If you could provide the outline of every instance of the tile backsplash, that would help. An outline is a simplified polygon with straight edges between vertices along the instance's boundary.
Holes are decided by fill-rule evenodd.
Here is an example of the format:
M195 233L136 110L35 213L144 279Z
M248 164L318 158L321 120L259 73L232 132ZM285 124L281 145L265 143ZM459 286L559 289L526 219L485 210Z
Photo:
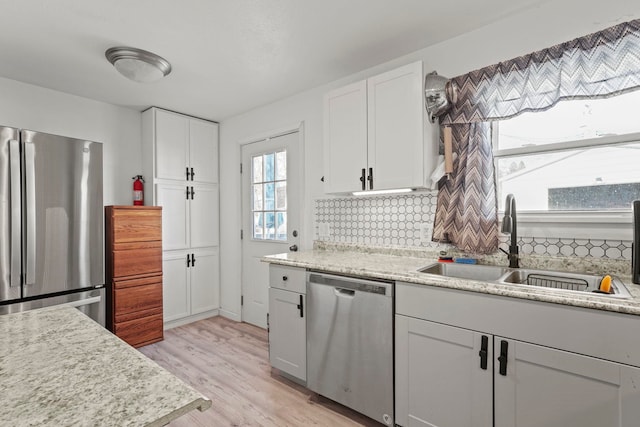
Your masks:
M437 191L398 196L350 197L314 200L315 240L326 242L415 249L450 250L452 246L431 241L433 222L436 206ZM518 236L521 254L561 257L600 258L616 260L631 260L631 241L617 240L559 238L529 236ZM508 236L503 235L500 239L502 248L507 249Z

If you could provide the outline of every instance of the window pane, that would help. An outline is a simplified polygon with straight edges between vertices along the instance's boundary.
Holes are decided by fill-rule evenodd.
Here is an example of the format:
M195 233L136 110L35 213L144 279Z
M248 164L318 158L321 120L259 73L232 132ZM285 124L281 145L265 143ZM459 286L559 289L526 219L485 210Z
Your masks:
M261 155L252 158L252 182L262 182L263 180L263 166L262 157Z
M263 185L261 184L254 184L252 185L253 189L253 211L258 211L263 210Z
M640 104L640 91L636 91L606 99L561 101L555 106L545 112L529 112L508 120L500 121L498 127L498 149L507 149L594 138L640 132L640 122L637 118L637 111Z
M259 213L254 213L253 218L253 238L256 239L264 239L263 220L263 215L265 215L261 212L257 212Z
M286 151L276 152L276 175L275 180L286 180L287 176L287 172Z
M265 182L270 181L274 181L274 155L275 154L271 153L270 154L266 154L262 157L264 157L264 180Z
M286 191L287 187L286 182L275 182L275 194L276 198L275 209L280 210L287 210L287 193Z
M272 181L272 183L268 183L264 184L264 210L271 210L275 209L275 185Z
M282 241L287 240L287 216L286 212L276 212L276 239Z
M273 212L265 212L265 238L268 239L274 240L275 238L275 213Z
M504 209L504 196L512 192L516 197L519 210L595 210L630 209L632 200L640 200L640 143L631 143L529 155L504 157L498 158L496 171L500 208Z

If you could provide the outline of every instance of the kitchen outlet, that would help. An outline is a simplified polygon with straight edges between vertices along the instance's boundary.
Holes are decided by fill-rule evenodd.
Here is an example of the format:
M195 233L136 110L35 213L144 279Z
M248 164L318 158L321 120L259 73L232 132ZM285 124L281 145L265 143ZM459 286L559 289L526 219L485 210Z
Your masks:
M431 223L423 223L421 224L420 225L420 243L423 244L427 244L431 241L433 229L433 224Z
M330 224L328 223L319 223L319 229L318 234L319 232L319 237L329 237L330 235Z

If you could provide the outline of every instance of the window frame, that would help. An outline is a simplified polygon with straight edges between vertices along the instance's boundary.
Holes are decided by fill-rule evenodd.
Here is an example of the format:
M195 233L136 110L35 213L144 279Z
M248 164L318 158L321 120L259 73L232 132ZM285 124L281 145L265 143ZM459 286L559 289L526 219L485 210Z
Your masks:
M518 226L522 235L536 237L578 238L632 240L632 210L630 206L630 209L610 211L597 210L581 211L518 211ZM613 145L621 145L640 141L640 132L579 140L575 140L532 146L504 149L498 149L498 137L499 121L492 121L491 126L491 138L494 166L494 178L496 182L496 197L506 197L506 195L500 195L497 175L499 159L512 156L565 151L583 148L598 147ZM502 221L504 210L498 209L499 220Z

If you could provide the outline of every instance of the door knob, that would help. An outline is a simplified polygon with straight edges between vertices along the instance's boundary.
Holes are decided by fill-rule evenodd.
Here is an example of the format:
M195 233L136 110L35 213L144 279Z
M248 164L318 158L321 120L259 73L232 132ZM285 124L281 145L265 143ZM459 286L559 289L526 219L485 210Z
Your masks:
M298 234L297 230L293 230L292 235L294 236L292 237L297 237L298 235Z
M295 244L291 246L290 245L289 250L293 252L297 252L298 250L298 248L296 244Z

